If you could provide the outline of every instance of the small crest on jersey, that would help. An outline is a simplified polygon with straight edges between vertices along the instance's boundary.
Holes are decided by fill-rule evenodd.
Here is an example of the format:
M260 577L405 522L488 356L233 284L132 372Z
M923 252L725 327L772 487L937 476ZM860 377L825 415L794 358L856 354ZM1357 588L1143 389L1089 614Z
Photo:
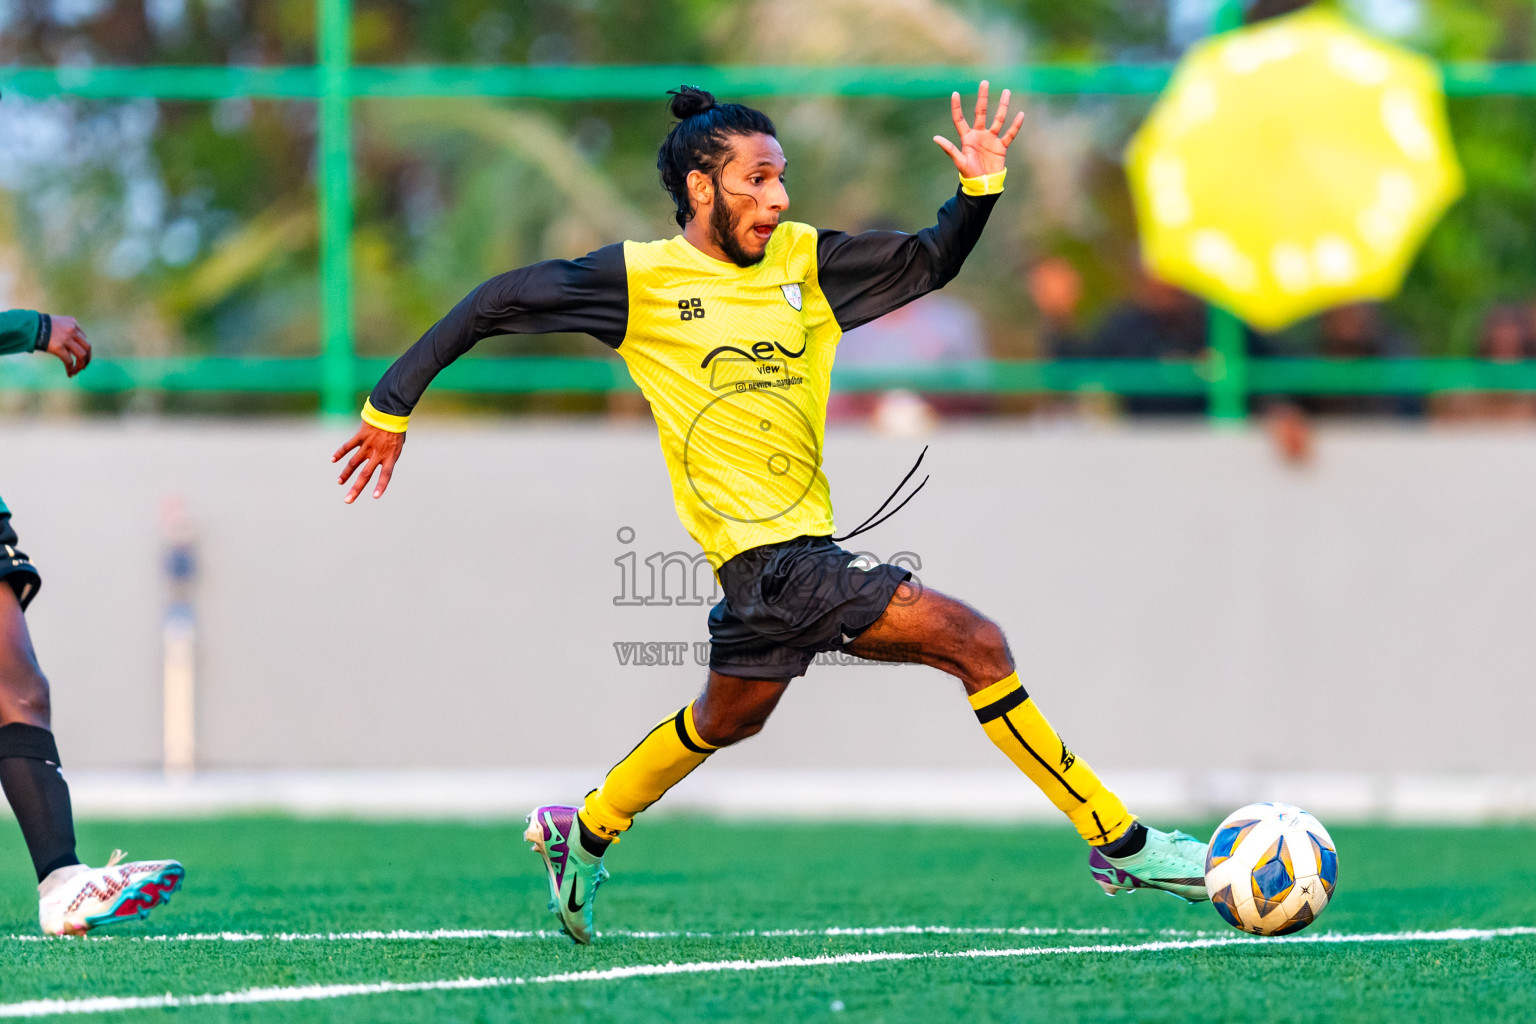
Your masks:
M802 297L800 283L789 283L781 285L781 289L790 306L797 311L802 310Z

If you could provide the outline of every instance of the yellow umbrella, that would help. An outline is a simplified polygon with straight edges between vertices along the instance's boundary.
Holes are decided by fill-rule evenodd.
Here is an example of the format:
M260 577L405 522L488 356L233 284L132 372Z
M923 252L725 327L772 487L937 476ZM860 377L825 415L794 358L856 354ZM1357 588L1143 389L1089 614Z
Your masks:
M1130 145L1127 158L1145 262L1152 273L1230 310L1261 330L1274 330L1332 305L1394 295L1424 236L1462 191L1462 175L1449 137L1440 72L1431 61L1360 32L1330 13L1308 10L1215 37L1191 49Z

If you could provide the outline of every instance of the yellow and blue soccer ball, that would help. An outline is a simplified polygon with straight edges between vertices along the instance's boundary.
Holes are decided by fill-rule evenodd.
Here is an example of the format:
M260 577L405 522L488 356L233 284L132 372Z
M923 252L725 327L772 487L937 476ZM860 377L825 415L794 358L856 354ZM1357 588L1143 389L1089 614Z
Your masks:
M1313 815L1294 805L1267 802L1247 805L1228 815L1212 836L1206 863L1206 884L1213 906L1228 924L1253 934L1281 936L1298 932L1313 922L1329 902L1336 886L1338 867L1337 850L1328 832Z

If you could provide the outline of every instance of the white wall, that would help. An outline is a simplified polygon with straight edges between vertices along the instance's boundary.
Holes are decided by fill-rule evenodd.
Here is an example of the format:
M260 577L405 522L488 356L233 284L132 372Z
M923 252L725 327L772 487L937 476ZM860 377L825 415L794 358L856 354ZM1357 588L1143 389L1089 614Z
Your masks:
M28 618L55 691L56 725L67 765L88 768L151 767L159 759L160 502L183 494L200 529L202 642L199 720L202 761L211 767L490 768L605 767L701 685L702 668L619 666L614 641L703 641L705 608L615 607L621 554L692 549L674 517L661 457L649 427L475 426L422 419L386 500L344 507L328 457L345 431L301 425L0 423L0 489L46 582ZM965 598L1005 626L1028 687L1078 752L1102 768L1181 771L1534 772L1536 551L1536 435L1340 429L1323 434L1316 465L1300 472L1279 465L1260 436L1185 430L1095 432L999 427L944 430L930 439L931 484L903 513L854 545L883 556L916 551L924 584ZM998 768L999 755L984 741L955 683L921 667L822 667L794 686L765 734L718 758L737 768ZM903 475L922 444L834 430L825 459L844 528L862 519Z

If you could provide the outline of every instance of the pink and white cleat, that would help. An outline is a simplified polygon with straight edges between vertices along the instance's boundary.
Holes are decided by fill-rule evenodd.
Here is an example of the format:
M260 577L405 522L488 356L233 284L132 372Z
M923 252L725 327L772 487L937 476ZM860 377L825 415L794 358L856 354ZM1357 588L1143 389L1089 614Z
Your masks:
M146 918L152 908L166 902L181 886L185 872L183 866L175 860L120 863L124 853L117 849L103 868L91 868L82 864L59 868L48 875L39 885L40 921L43 932L49 935L82 935L101 925Z

